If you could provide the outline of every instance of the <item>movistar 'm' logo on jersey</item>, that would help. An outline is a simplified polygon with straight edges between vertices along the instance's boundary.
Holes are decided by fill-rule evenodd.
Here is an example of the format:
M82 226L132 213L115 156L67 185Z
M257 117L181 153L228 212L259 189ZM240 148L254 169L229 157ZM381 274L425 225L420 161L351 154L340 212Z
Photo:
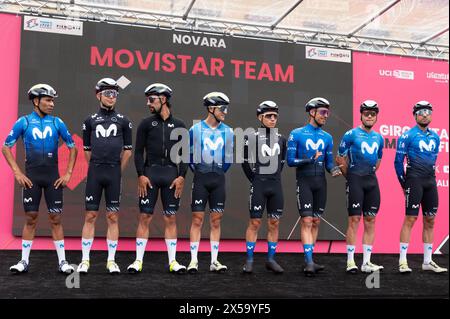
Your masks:
M214 143L209 137L208 139L208 137L204 139L204 143L205 149L208 149L216 151L218 149L224 146L224 142L222 138L223 137L218 137Z
M118 129L116 125L117 124L112 124L106 129L101 125L100 124L96 126L96 137L99 138L100 136L103 137L109 137L112 133L114 137L115 136L117 135L117 131Z
M271 149L267 144L262 145L261 150L262 154L264 157L268 157L275 156L280 154L280 147L278 143L275 143Z
M51 138L52 134L52 130L51 127L47 126L46 125L43 132L38 128L33 128L32 133L32 135L35 140L39 138L40 139L45 139L47 136L48 134Z
M362 154L365 154L366 152L370 154L373 154L378 151L379 147L378 143L374 142L373 142L371 146L366 142L365 141L361 143L361 150Z
M428 145L424 140L420 140L419 145L420 151L423 152L424 150L424 149L429 152L432 152L436 148L436 144L434 140L430 140L428 143Z
M325 148L325 144L323 140L321 139L319 139L315 144L311 139L307 139L305 145L307 150L311 150L310 149L314 150L318 150L323 149ZM321 149L320 147L321 145Z

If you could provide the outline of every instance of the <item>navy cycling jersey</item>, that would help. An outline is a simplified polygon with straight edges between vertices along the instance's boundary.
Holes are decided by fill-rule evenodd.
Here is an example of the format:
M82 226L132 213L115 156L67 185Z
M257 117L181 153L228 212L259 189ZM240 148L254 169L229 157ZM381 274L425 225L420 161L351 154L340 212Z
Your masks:
M367 175L374 174L376 170L377 161L381 160L384 144L383 138L379 133L372 131L369 133L360 127L358 127L346 132L341 141L338 152L338 155L342 157L347 156L349 161L348 166L348 173L362 176Z
M285 161L287 149L286 139L280 134L274 132L276 131L268 128L260 128L254 135L249 137L245 136L244 153L244 162L241 164L245 174L249 181L253 181L256 176L271 177L280 178Z
M97 113L90 116L84 121L83 128L83 137L84 151L92 151L91 160L92 163L101 164L120 164L121 160L121 154L122 150L132 150L132 125L127 117L112 110L108 110L101 108Z
M333 151L333 140L330 134L319 128L309 124L303 127L295 129L291 132L288 140L287 161L289 166L297 168L297 176L311 176L324 175L324 169L330 172L334 166ZM314 159L317 150L322 153L315 161Z
M398 140L395 161L394 163L397 176L403 186L407 176L410 177L435 177L435 165L439 151L440 145L440 138L436 133L428 128L423 132L417 125L403 134ZM404 170L404 160L406 156L407 161L406 174Z
M19 137L22 137L24 144L26 155L26 167L51 166L57 166L58 160L58 145L60 136L69 149L75 147L74 142L65 124L60 118L48 115L41 118L35 111L30 114L20 117L16 122L4 143L5 146L12 147L17 141Z
M204 173L214 172L220 174L224 174L229 168L233 160L233 141L234 135L232 129L222 122L214 129L208 126L206 122L202 120L191 127L189 131L190 137L190 167L194 172L196 171Z

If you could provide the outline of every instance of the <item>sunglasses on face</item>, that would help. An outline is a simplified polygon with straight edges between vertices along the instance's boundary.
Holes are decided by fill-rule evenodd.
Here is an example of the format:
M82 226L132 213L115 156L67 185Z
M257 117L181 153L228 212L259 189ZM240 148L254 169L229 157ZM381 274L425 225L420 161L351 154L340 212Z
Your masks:
M376 117L377 113L374 111L363 111L362 113L364 117Z
M116 98L118 96L119 92L115 90L105 90L101 92L102 95L109 98Z
M227 114L228 110L228 106L226 105L220 105L222 106L218 106L214 107L216 108L221 112L225 114Z
M330 115L330 111L327 109L320 109L322 110L318 110L317 112L320 116L327 117Z
M156 96L148 96L148 99L149 103L152 103L160 97Z
M267 119L272 119L277 120L278 118L278 114L264 114L264 118Z
M417 110L416 115L424 116L427 116L432 115L432 111L428 109L422 109L418 111Z

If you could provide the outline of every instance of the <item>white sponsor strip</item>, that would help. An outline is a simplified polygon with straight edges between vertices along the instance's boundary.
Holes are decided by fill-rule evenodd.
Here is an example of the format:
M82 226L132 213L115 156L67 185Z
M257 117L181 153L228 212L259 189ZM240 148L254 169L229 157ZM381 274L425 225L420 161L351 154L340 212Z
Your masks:
M29 31L43 32L81 36L83 35L83 22L81 21L66 20L49 18L44 17L28 16L24 16L24 30Z
M351 63L351 50L338 49L321 47L305 46L305 55L306 59L310 59L328 61L340 62L347 63Z

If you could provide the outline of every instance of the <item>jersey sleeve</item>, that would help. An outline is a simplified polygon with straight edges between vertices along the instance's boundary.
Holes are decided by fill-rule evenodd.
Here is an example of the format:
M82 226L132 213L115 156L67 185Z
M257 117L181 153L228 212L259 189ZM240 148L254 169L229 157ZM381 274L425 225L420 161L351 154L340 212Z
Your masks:
M14 146L18 139L18 138L22 136L26 129L27 125L27 120L24 116L19 118L13 126L13 127L6 139L4 143L5 146L10 147L10 148Z
M298 142L294 131L292 131L289 137L288 141L287 154L287 158L288 166L293 167L299 167L306 164L310 164L314 162L314 159L310 158L301 159L297 158L297 152Z
M331 171L335 166L333 155L333 140L330 134L329 138L329 142L325 151L326 152L325 157L325 166L328 172L332 172Z
M251 165L252 161L251 159L252 155L250 153L250 149L249 145L250 141L246 135L244 138L244 156L242 166L244 173L249 181L252 182L254 178L254 173Z
M381 160L383 155L384 144L384 140L382 136L380 134L379 139L380 141L379 146L380 144L378 151L378 160Z
M126 150L132 150L132 124L130 120L128 118L124 117L124 123L122 128L123 132L123 149Z
M84 122L82 127L83 133L83 141L84 151L91 151L91 132L92 128L91 127L91 123L90 118L87 118Z
M143 120L138 127L136 137L134 156L135 167L137 172L137 175L140 176L144 175L144 169L145 165L144 158L144 154L147 132L147 127L146 122L147 121Z
M394 164L395 169L397 177L401 185L403 185L405 181L404 160L406 156L408 148L408 135L409 134L405 133L398 139L396 155L395 157Z
M285 162L286 162L287 146L287 142L286 139L282 136L280 137L281 147L281 159L280 163L281 167L280 168L280 173L283 170Z
M225 137L226 141L225 144L224 157L224 161L223 168L224 172L227 172L233 162L234 150L234 134L232 129L228 127L225 131Z
M58 132L60 136L67 146L69 148L74 148L75 146L75 144L71 135L67 127L63 121L59 118L57 118L56 117L55 122L57 125Z
M345 133L339 145L338 154L341 157L347 156L352 144L352 131L349 131Z
M183 161L181 161L178 165L178 176L185 177L187 173L189 163L187 163ZM180 123L179 127L186 129L186 127L185 125L181 120ZM183 148L180 148L179 155L182 159L183 157ZM181 141L182 137L181 134L178 139L178 141Z

